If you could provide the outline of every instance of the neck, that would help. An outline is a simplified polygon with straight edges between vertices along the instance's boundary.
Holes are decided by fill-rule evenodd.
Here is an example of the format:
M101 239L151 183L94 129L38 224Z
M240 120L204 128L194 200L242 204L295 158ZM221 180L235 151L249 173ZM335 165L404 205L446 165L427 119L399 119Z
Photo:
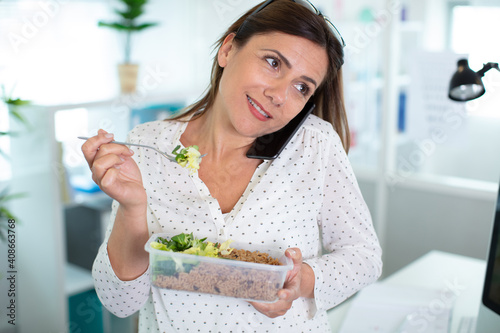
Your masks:
M190 122L187 126L186 130L181 137L181 141L184 146L194 145L198 145L202 154L206 154L212 159L222 161L227 159L246 158L246 153L252 144L254 140L253 138L244 137L238 134L224 115L212 108L208 110L200 117Z

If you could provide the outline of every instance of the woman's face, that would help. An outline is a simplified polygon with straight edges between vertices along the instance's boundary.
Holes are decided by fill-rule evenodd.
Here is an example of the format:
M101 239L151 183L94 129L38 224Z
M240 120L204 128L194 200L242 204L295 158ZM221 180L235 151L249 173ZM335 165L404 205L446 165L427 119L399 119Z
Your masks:
M298 114L323 80L327 72L328 60L325 49L318 45L304 38L276 32L252 37L243 47L237 48L233 41L233 35L228 36L221 47L218 54L219 65L224 68L219 90L214 107L226 113L230 124L238 134L252 139L279 130Z

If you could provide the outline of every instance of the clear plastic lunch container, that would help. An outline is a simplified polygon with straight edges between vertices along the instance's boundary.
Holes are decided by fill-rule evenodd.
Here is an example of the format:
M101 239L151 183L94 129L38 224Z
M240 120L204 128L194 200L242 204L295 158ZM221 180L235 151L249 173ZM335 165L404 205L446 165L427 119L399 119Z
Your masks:
M145 249L149 254L150 265L149 269L151 282L154 287L166 289L189 291L238 298L251 301L272 303L278 300L277 293L283 286L288 271L294 267L291 259L285 256L283 251L262 251L279 260L283 265L274 265L246 262L229 259L207 257L155 249L150 246L151 242L155 242L158 237L170 239L173 235L166 233L153 234L145 245ZM230 247L237 249L246 249L234 241Z

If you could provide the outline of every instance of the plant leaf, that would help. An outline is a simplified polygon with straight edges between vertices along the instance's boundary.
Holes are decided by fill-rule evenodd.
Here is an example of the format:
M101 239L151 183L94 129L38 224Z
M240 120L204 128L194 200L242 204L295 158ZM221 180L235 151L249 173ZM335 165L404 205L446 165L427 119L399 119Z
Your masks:
M6 195L7 190L3 190L5 191L1 194L0 195L0 203L8 201L15 199L26 197L27 194L25 193L7 194Z
M8 210L4 207L0 207L0 217L3 218L12 219L16 219L14 215Z
M158 25L157 23L143 23L145 24L136 25L138 26L133 26L132 30L136 31L140 31L145 29L151 27Z
M110 23L99 21L98 24L99 27L106 27L118 30L130 30L130 28L129 27L118 22Z
M27 124L27 121L25 117L17 110L11 108L10 110L10 114L16 119L23 123L23 124Z
M20 133L18 132L0 132L0 135L7 135L12 137L19 136Z
M145 5L148 1L149 0L120 0L129 7L141 7Z
M13 105L19 106L22 105L27 105L31 103L31 102L27 100L23 100L19 98L15 99L8 98L5 102L8 104Z
M127 20L133 20L140 16L144 13L142 9L138 8L130 8L124 11L116 10L115 11L116 13L122 17Z

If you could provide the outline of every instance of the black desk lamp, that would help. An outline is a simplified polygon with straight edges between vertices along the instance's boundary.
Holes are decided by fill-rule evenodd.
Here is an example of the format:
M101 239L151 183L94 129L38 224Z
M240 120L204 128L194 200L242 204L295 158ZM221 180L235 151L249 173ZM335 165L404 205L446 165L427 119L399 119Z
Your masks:
M493 68L499 70L499 63L490 63L484 64L482 69L477 72L475 72L469 67L467 59L460 59L457 65L458 69L451 78L448 97L455 101L465 102L480 97L485 93L485 89L481 78L482 78L487 71Z

